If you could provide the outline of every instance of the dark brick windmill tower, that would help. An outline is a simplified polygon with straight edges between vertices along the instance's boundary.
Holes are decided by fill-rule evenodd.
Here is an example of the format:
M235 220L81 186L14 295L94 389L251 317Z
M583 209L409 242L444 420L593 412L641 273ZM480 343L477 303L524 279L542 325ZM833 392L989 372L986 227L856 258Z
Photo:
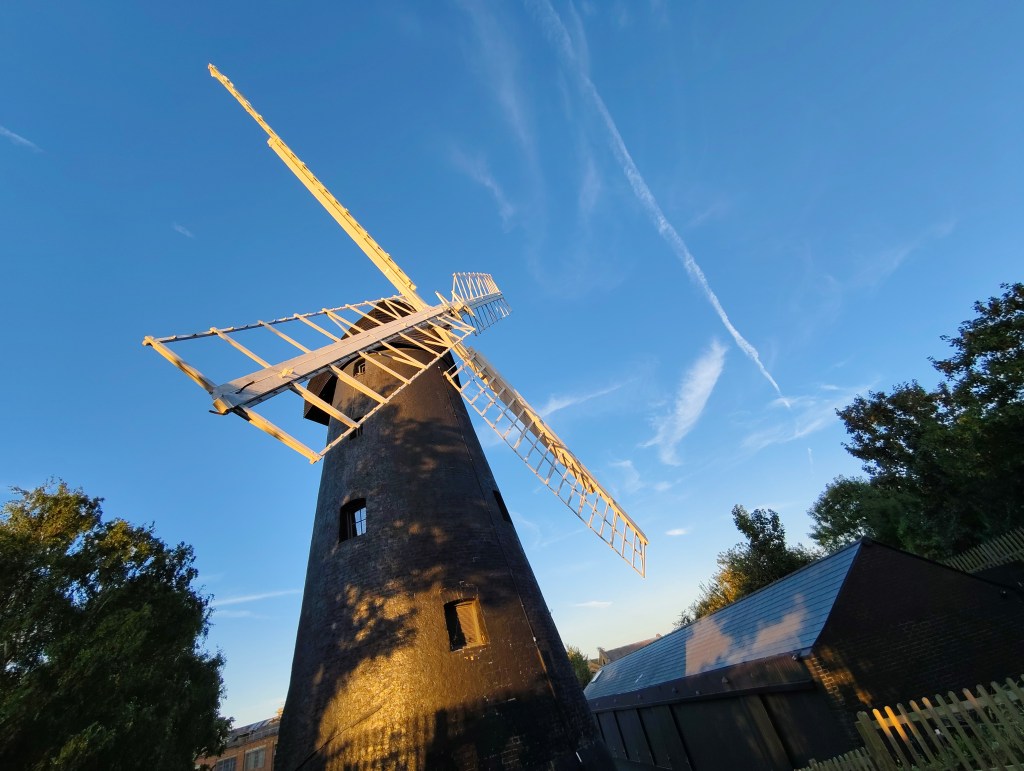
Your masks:
M429 306L406 275L300 161L223 75L210 65L211 71L270 135L269 144L400 292L398 296L245 326L145 341L208 391L218 413L234 412L312 460L324 460L296 647L275 769L612 769L610 757L600 741L554 625L464 406L468 402L572 511L642 575L647 541L643 534L542 420L480 354L461 342L509 313L490 275L456 273L451 299ZM222 338L263 368L218 385L172 352L169 345L199 337ZM327 446L316 452L253 411L254 406L286 391L301 396L306 417L328 426ZM249 341L268 332L301 353L273 365L252 350Z

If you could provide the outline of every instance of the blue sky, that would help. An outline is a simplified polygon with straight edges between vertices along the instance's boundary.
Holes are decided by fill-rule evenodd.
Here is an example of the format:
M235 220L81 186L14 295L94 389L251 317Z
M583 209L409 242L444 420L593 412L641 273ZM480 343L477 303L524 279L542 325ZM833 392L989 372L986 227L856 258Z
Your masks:
M664 632L714 570L716 553L739 541L729 516L733 504L777 509L792 541L806 540L808 507L833 476L857 472L834 412L857 394L914 378L935 382L926 357L946 354L940 338L972 315L971 303L1019 279L1024 228L1024 7L1017 2L790 3L313 3L58 4L14 1L0 9L0 276L5 310L0 345L8 370L0 385L6 440L0 448L0 485L35 486L54 474L105 499L107 514L154 524L161 538L194 544L202 582L217 604L209 643L227 656L225 711L243 723L270 715L284 700L319 475L304 459L236 419L211 416L203 393L146 348L140 339L248 322L388 295L393 290L266 146L261 131L205 69L213 61L413 278L425 296L449 290L452 271L491 271L514 311L475 343L610 489L651 538L647 580L640 580L579 524L494 436L480 435L563 639L591 653Z

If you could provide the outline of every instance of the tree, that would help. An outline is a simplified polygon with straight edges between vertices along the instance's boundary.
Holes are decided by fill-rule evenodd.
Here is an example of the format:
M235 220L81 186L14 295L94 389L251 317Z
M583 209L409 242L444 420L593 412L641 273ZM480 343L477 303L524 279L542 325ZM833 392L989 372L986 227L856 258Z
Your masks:
M581 687L585 687L589 683L593 676L590 670L589 664L589 660L586 656L578 647L569 645L566 649L569 660L575 675Z
M808 512L814 523L811 530L811 538L827 552L832 552L864 536L870 536L886 543L893 544L904 543L905 537L902 527L908 520L907 512L912 510L916 499L906 500L895 492L881 490L866 479L838 476L828 484Z
M1004 294L973 305L978 317L961 323L956 337L942 337L954 350L954 355L944 360L932 360L932 364L946 379L939 389L954 437L961 445L955 468L973 505L969 518L980 521L983 539L1024 524L1024 283L1003 284ZM978 540L976 534L966 545L973 546Z
M915 382L898 385L891 393L871 392L838 412L851 438L845 449L862 461L867 480L834 479L809 512L816 522L815 541L831 549L863 533L928 557L942 558L1024 524L1024 284L1003 285L1003 295L973 304L977 317L961 324L955 337L942 337L955 351L949 358L931 362L944 379L931 392Z
M711 613L787 575L814 560L815 555L801 546L791 547L786 544L784 527L777 513L769 509L759 509L749 512L741 505L735 505L732 511L733 521L739 531L746 539L746 543L740 543L717 556L718 572L707 582L701 583L697 599L677 618L676 625L681 626Z
M19 496L0 508L0 767L36 770L56 768L80 771L150 768L192 770L197 755L218 753L223 747L229 721L218 716L223 658L201 649L209 625L209 601L191 586L196 576L192 548L184 544L169 548L148 529L118 519L102 522L101 501L59 482L30 490L14 489Z

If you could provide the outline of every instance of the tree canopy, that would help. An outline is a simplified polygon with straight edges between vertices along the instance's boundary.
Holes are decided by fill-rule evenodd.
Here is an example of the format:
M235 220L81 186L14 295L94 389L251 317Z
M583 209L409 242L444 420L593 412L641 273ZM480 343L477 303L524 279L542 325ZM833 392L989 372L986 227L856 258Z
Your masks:
M575 675L581 687L585 687L589 683L593 676L592 672L590 671L589 660L585 654L578 647L570 645L566 649L569 660Z
M838 412L851 438L845 448L863 463L866 479L836 478L808 511L815 523L811 537L830 550L865 534L928 557L942 558L1024 524L1024 284L1003 285L1003 295L973 304L977 316L961 324L955 337L942 336L954 348L950 358L930 361L943 379L931 391L914 382L898 385L890 392L871 392Z
M191 546L168 547L148 529L118 519L102 522L101 501L59 482L31 490L14 489L20 497L2 505L0 522L0 767L31 771L54 768L79 770L192 769L198 754L216 754L223 746L228 724L219 714L222 658L201 649L209 624L209 601L191 586L196 577Z
M815 555L801 546L791 547L786 544L785 530L777 513L769 509L759 509L749 512L741 505L735 505L732 511L734 524L747 541L718 554L717 558L718 570L710 580L700 584L698 597L677 619L676 625L681 626L713 612L783 577L814 560Z

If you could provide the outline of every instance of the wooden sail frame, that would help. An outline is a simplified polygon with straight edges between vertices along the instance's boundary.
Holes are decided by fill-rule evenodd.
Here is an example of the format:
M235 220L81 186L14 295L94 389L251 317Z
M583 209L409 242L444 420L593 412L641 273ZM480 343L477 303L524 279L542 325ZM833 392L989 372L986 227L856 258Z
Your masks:
M146 337L143 342L161 355L211 395L215 414L234 413L316 463L461 341L509 314L508 306L489 274L456 275L454 284L466 297L453 293L453 299L412 313L404 298L396 296L244 325L160 338ZM288 391L343 424L343 431L320 450L313 449L254 410L255 406ZM263 368L218 384L171 348L203 338L219 339ZM373 400L375 406L361 417L346 415L305 386L311 379L326 371ZM239 333L267 331L300 351L297 356L272 364L238 339ZM360 356L371 365L387 373L387 388L374 389L344 371L345 366ZM324 339L325 344L312 348L281 329L297 322ZM409 351L424 352L428 355L411 355Z
M366 421L395 394L451 350L462 362L445 374L465 400L567 507L640 575L645 576L647 537L526 401L481 354L462 344L462 340L508 315L508 307L487 274L457 274L453 286L453 305L441 298L441 306L432 306L419 296L412 280L293 152L225 75L210 63L209 70L267 133L269 146L401 294L374 303L401 304L411 326L398 325L373 335L365 330L353 335L347 343L311 320L321 315L337 323L336 312L357 306L345 306L237 328L215 329L191 335L143 340L212 395L216 413L236 413L315 462ZM314 451L252 411L251 406L284 391L292 391L345 426L343 433L320 451ZM264 368L219 386L170 350L170 344L214 334ZM374 410L358 419L341 413L302 385L316 372L328 371L377 402ZM372 357L366 360L392 374L399 385L388 395L367 391L366 386L343 372L345 362L376 347L417 370L410 379ZM236 331L265 327L305 353L272 366L231 337ZM288 321L299 321L321 332L334 341L312 351L275 328ZM430 352L428 365L401 352L398 347L411 343ZM362 316L384 326L366 312ZM264 385L253 390L256 380Z

